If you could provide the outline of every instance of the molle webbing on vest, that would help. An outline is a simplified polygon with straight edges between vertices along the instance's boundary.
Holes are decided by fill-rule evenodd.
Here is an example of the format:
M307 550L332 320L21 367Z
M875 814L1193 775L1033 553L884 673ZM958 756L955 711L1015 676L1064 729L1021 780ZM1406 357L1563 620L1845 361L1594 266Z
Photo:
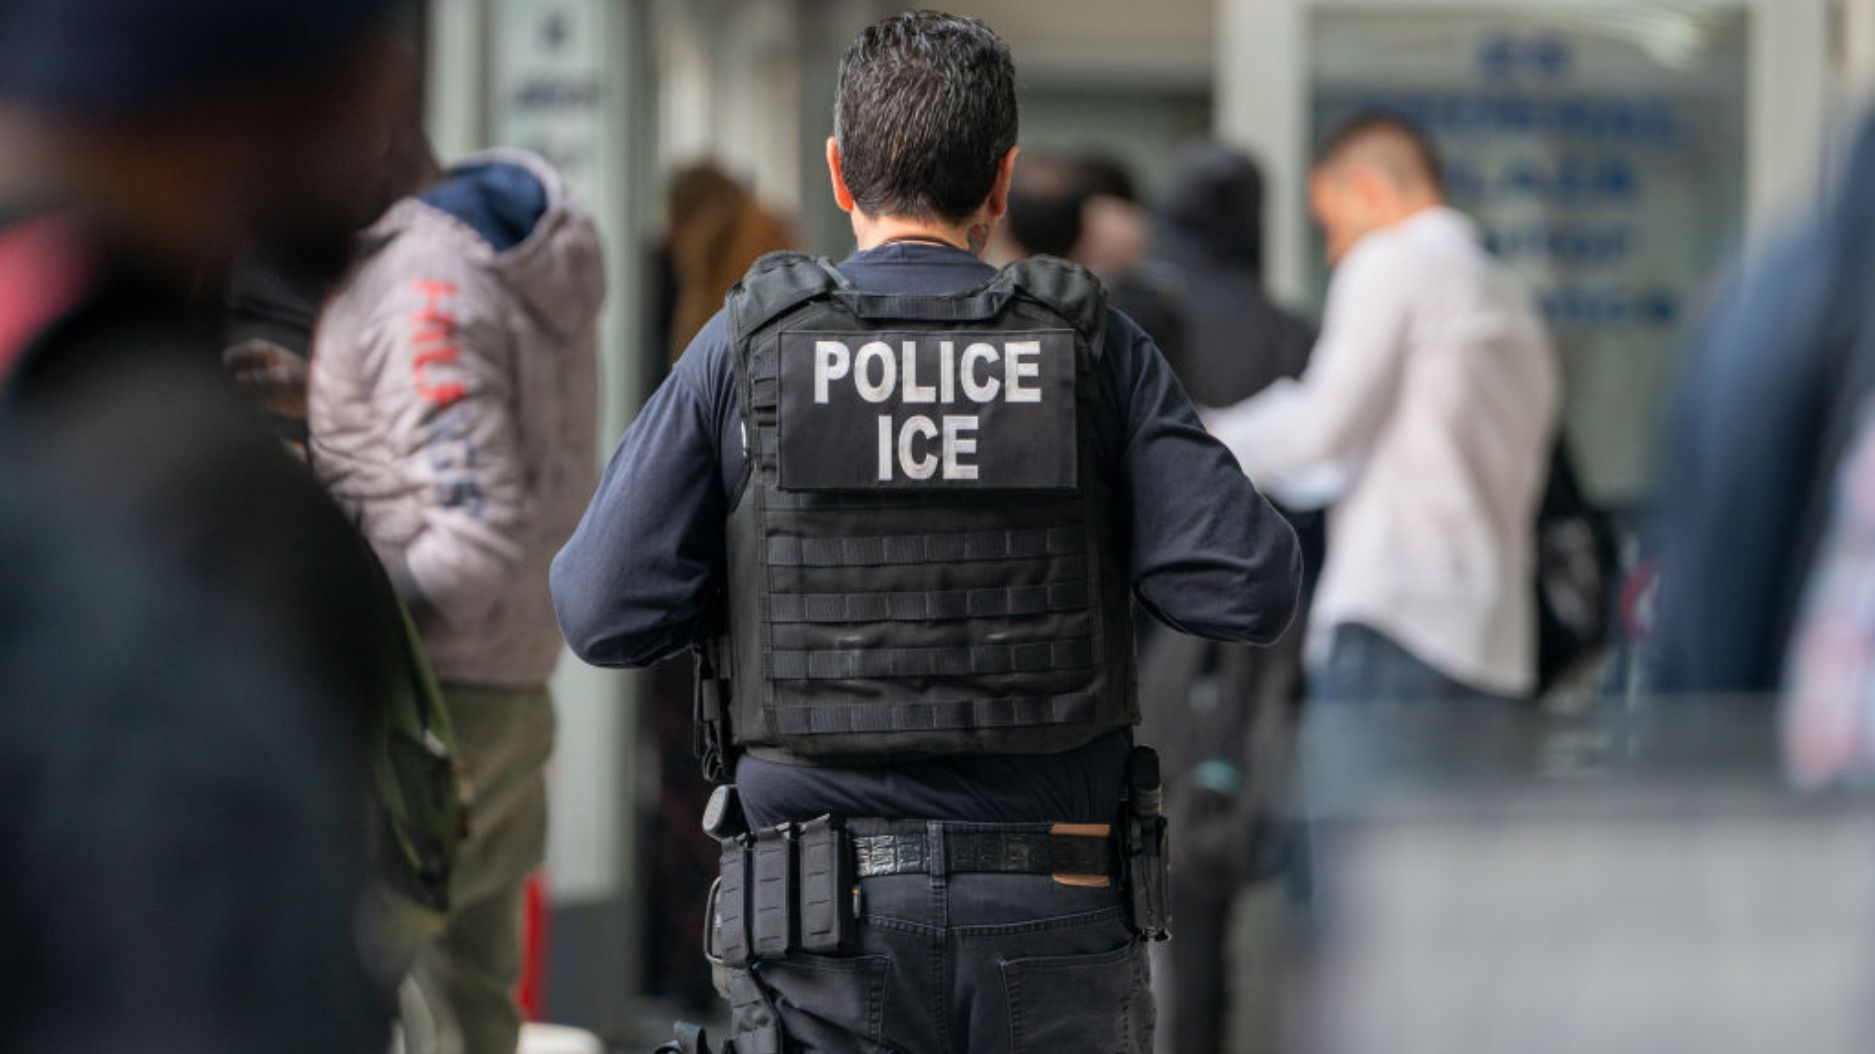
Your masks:
M1082 609L1089 605L1089 594L1085 582L1069 582L1038 586L940 590L917 592L880 592L770 595L769 619L775 623L836 623L898 621L939 621L970 618L1005 618Z
M770 538L768 544L768 562L771 566L794 567L874 566L962 561L1021 559L1085 552L1085 531L1075 526L1048 529L1002 530L906 535L827 538Z
M1056 752L1135 721L1130 584L1120 544L1124 529L1094 429L1094 379L1107 310L1099 284L1081 268L1040 257L1006 269L980 289L945 298L855 291L830 263L793 253L762 258L728 299L750 474L731 513L728 654L733 692L730 723L735 741L808 760L851 755ZM821 457L873 458L879 461L876 485L871 459L837 466ZM794 483L783 489L783 456L795 458Z
M778 732L783 735L814 735L923 732L966 728L989 729L1057 725L1084 724L1096 719L1100 706L1092 695L1033 698L1008 698L883 704L875 706L833 708L809 706L780 707L776 712Z
M843 680L861 678L953 677L986 674L1035 673L1091 666L1095 655L1095 643L1091 638L1010 644L986 644L909 648L825 649L796 651L775 649L769 653L769 676L778 680Z

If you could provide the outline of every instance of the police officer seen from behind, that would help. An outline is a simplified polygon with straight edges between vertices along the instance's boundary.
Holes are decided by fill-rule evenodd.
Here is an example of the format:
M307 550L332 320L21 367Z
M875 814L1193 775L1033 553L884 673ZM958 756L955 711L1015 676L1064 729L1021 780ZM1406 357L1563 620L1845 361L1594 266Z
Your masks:
M718 793L708 819L724 848L709 944L734 1011L733 1052L1151 1051L1154 1019L1142 938L1164 931L1163 832L1151 752L1134 750L1133 601L1176 629L1224 640L1270 642L1290 622L1300 577L1295 536L1202 426L1152 343L1078 266L1038 257L998 272L978 260L1006 206L1018 131L1012 59L1002 40L977 20L919 11L865 29L842 59L829 166L835 199L851 216L859 251L839 265L787 253L761 259L689 348L623 440L578 531L554 563L552 585L563 628L575 652L596 665L643 666L686 647L699 649L698 740L706 769L740 793ZM705 1049L694 1034L673 1049Z

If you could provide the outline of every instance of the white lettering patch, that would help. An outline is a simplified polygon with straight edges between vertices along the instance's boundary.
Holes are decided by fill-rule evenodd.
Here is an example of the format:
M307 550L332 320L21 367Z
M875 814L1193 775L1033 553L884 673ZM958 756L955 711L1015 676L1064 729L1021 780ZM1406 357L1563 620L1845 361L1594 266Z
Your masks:
M1011 333L938 331L855 334L783 333L780 342L778 421L781 487L795 490L906 488L1059 489L1077 486L1076 337L1070 330Z

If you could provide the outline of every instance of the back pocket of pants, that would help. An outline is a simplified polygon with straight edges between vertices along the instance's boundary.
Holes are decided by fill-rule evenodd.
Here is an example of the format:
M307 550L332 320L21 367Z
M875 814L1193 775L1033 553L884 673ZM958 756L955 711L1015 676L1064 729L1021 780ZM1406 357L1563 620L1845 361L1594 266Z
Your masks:
M1139 944L1133 942L1113 951L1095 954L1006 959L1001 966L1010 1019L1013 1054L1053 1054L1070 1051L1092 1054L1149 1054L1150 1024L1140 1019L1139 1004L1146 995L1147 982L1141 969Z
M759 960L754 966L755 974L780 1018L783 1031L798 1045L816 1052L867 1054L883 1049L882 1035L888 962L884 956L871 955L839 957L794 953L783 958Z

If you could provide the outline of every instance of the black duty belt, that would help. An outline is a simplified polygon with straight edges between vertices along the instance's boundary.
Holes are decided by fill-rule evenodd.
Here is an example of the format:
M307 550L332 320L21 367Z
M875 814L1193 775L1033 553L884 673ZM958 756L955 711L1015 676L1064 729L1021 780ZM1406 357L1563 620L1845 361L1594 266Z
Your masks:
M918 873L1002 873L1102 877L1114 874L1113 855L1106 825L1057 825L1053 830L1025 831L945 830L940 839L933 839L927 832L859 835L852 838L859 878ZM933 853L941 845L942 867L933 867Z
M712 962L739 968L754 960L798 951L831 955L851 951L862 912L859 879L909 874L997 873L1047 875L1063 885L1109 888L1119 874L1108 824L986 824L868 820L844 821L824 816L811 821L761 829L722 839L722 871L711 893L705 941Z

